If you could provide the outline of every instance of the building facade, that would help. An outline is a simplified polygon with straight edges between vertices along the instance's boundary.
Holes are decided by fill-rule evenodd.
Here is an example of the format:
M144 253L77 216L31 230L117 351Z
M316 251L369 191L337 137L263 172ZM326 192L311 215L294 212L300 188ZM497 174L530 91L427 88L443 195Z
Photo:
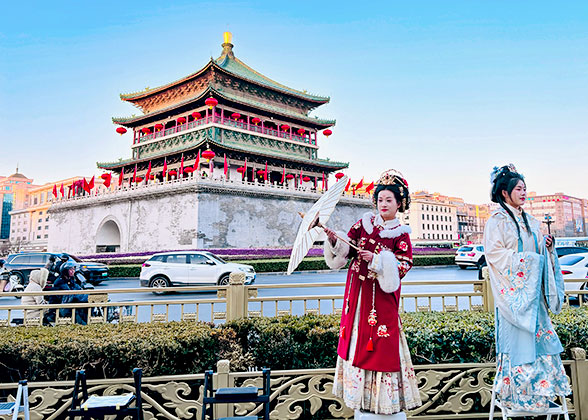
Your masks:
M404 222L410 225L412 231L411 238L414 242L452 242L458 240L458 229L457 206L447 197L437 193L431 194L425 191L419 191L411 194L411 203L409 211L403 215Z
M15 244L19 244L19 250L26 251L46 251L48 246L49 236L50 232L49 227L50 214L49 209L53 203L59 198L59 191L54 195L54 189L57 190L61 184L69 186L81 177L74 177L52 183L48 183L41 186L34 186L27 191L27 197L25 201L17 204L10 213L11 219L10 243Z
M548 195L538 195L533 192L529 192L526 201L525 210L540 221L544 221L547 214L551 217L551 233L557 237L583 237L588 236L587 226L588 220L588 202L586 199L576 198L560 192ZM547 234L547 225L542 223L543 232Z
M33 180L18 172L18 167L16 173L6 177L0 177L0 243L9 243L12 231L15 229L11 219L11 213L13 209L28 206L29 192L34 187Z

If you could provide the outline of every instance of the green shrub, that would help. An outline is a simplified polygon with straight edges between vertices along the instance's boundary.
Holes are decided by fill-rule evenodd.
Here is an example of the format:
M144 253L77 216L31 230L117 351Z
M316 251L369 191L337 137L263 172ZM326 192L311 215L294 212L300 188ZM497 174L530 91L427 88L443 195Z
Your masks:
M289 259L279 258L277 259L241 260L231 261L233 262L247 264L253 266L257 273L274 272L283 272L287 271ZM414 266L447 265L454 264L454 256L442 255L434 255L430 256L414 256ZM132 264L126 265L109 265L109 277L139 277L142 265ZM328 270L329 268L322 257L308 257L303 260L296 271Z
M303 317L263 318L244 319L215 326L209 323L179 322L156 324L139 324L6 328L0 330L0 351L3 356L0 371L2 382L13 382L24 377L32 381L73 379L77 369L85 368L90 378L126 377L132 368L141 367L146 376L198 373L214 368L219 359L228 359L231 363L231 369L237 371L266 366L275 369L298 369L329 368L335 366L339 326L339 317L334 315L308 315ZM444 363L489 362L494 361L494 321L491 313L461 311L453 313L402 313L403 326L414 364ZM588 348L588 308L571 308L552 319L566 351L564 357L570 358L569 350L573 347Z

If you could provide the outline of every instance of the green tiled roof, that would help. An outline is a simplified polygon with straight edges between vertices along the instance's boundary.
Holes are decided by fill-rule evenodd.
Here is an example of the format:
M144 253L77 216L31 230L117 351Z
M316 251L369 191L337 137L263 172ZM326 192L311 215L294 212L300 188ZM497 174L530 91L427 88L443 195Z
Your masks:
M145 118L150 118L157 115L166 113L174 109L198 100L216 93L220 97L239 103L247 105L276 114L325 127L331 126L335 124L336 120L321 119L307 116L303 114L292 111L286 108L282 108L270 105L260 102L248 97L237 95L222 88L223 87L210 87L205 91L198 95L148 114L132 117L113 117L112 120L114 124L130 124L134 122L139 121Z
M164 150L161 154L142 159L129 159L112 162L97 162L97 167L105 169L114 168L119 168L123 166L165 157L172 153L177 153L196 148L206 143L213 144L222 148L251 153L272 158L289 160L295 162L331 168L334 170L348 167L348 163L332 161L324 159L316 159L304 158L297 155L274 151L269 149L247 145L247 146L234 142L227 142L221 143L207 138L196 144L180 147L170 150Z
M214 61L217 65L235 76L248 80L279 90L314 101L325 102L329 102L329 97L324 97L310 94L290 88L272 80L251 68L234 56L227 54L223 54Z
M215 60L212 59L208 64L198 71L179 79L164 85L154 88L147 88L141 91L119 95L121 99L131 101L172 87L183 82L193 79L202 74L211 66L215 65L229 73L239 78L244 79L263 86L305 99L309 101L324 103L329 102L330 98L306 93L306 92L293 89L274 81L248 66L240 60L234 57L232 53L230 55L225 53Z

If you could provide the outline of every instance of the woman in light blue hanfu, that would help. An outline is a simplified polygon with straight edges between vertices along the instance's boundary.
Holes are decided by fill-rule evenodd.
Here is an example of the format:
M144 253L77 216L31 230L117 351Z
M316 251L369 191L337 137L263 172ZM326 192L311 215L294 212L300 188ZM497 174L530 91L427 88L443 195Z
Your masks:
M497 368L494 390L503 407L512 410L530 412L539 414L546 411L556 395L561 396L569 395L571 391L560 356L563 348L550 320L548 312L559 313L564 299L564 284L551 236L543 236L540 231L540 223L522 209L526 199L526 187L523 176L511 165L494 169L491 179L492 185L491 200L501 206L491 216L486 225L484 235L485 256L488 266L491 284L496 306L496 340Z

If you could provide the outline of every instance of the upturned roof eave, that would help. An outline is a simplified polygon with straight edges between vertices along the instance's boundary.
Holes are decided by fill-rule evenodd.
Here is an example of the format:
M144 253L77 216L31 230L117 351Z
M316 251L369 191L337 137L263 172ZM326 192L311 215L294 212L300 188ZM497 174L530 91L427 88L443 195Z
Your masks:
M282 88L254 80L233 72L220 66L212 57L209 62L204 67L198 71L179 79L161 86L152 89L124 94L119 95L121 100L131 102L146 98L196 78L204 73L211 67L230 75L262 87L276 91L283 94L287 94L320 105L330 102L330 97L323 97L304 93L288 87Z
M287 114L278 110L272 109L260 103L254 103L251 101L237 99L233 96L229 97L221 91L210 86L200 94L178 103L151 113L133 117L113 117L111 121L115 124L124 126L130 128L141 125L143 120L152 119L157 119L156 117L160 116L181 107L200 100L212 93L216 94L224 99L244 105L262 109L267 112L273 113L289 118L301 121L308 124L314 124L319 128L326 128L335 125L336 120L330 120L316 119L303 115L298 116L291 114Z
M218 148L252 154L274 159L279 159L292 162L316 166L335 170L347 168L350 164L347 162L338 162L320 159L315 160L303 159L296 159L295 157L283 156L278 156L271 154L257 151L253 152L244 148L234 147L209 139L202 139L199 143L175 150L173 153L180 153L197 148L206 143L213 144ZM137 164L164 158L170 154L169 151L161 154L141 159L129 159L116 162L97 162L97 168L107 170L115 170L130 165Z

